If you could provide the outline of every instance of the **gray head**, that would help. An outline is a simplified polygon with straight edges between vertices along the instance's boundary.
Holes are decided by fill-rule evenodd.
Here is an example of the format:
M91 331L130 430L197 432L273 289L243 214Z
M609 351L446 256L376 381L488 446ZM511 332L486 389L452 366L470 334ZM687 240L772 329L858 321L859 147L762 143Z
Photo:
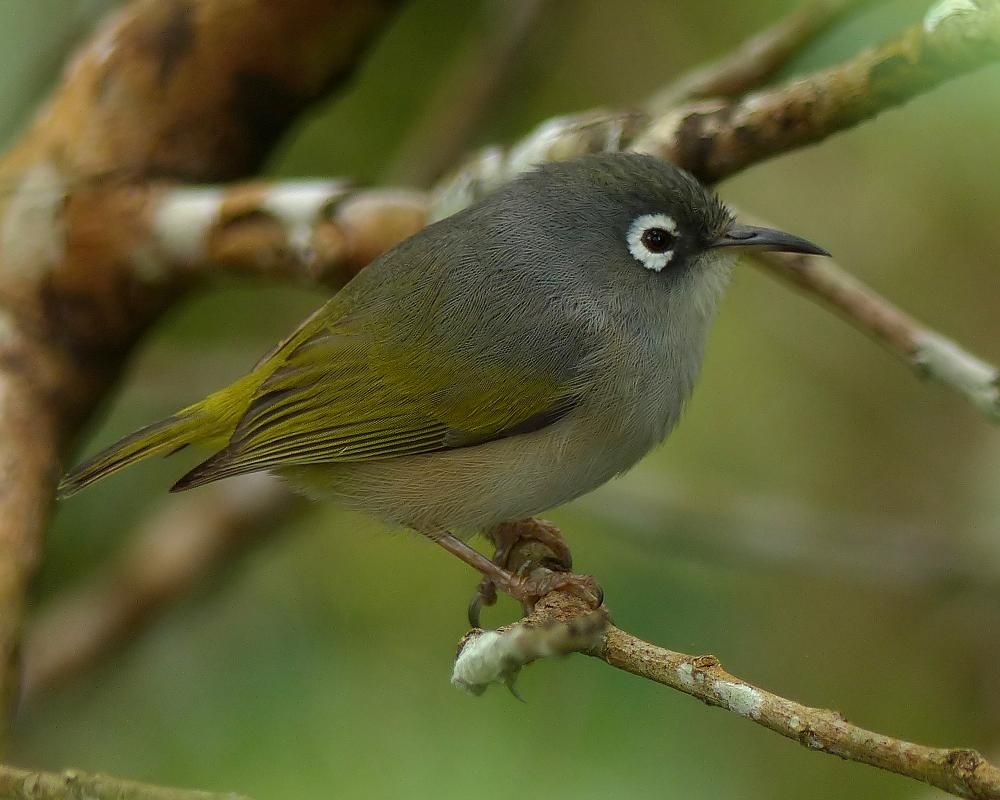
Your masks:
M622 254L628 254L636 266L667 277L690 268L707 252L729 247L751 247L759 249L826 255L826 251L799 237L774 230L736 224L732 215L715 194L685 171L656 158L640 154L618 153L590 155L541 166L512 185L506 192L514 202L525 203L535 211L541 207L546 229L571 237L581 236L587 239L617 240Z
M467 230L479 230L494 258L489 259L496 269L504 269L507 282L523 277L552 302L599 304L614 318L637 313L636 299L658 317L692 309L698 317L709 318L733 260L731 247L747 247L821 254L826 252L802 239L774 230L739 225L715 194L687 172L649 155L619 153L591 155L544 165L517 180L473 210L458 225Z

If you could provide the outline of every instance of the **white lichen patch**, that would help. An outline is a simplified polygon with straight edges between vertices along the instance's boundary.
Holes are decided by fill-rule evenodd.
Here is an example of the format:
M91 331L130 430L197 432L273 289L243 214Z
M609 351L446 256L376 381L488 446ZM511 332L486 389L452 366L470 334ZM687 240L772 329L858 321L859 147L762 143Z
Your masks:
M715 680L712 685L713 692L728 709L740 715L754 720L758 719L763 703L763 698L759 690L745 684L736 683L720 680Z
M975 0L942 0L932 6L926 13L923 21L924 29L927 33L933 33L940 24L953 16L977 12L981 10Z
M686 687L693 688L696 684L694 669L691 664L685 662L676 668L675 672L681 684Z
M263 211L271 215L281 223L285 229L289 245L301 259L307 260L310 254L314 228L325 208L334 203L345 195L348 188L344 181L317 180L319 181L301 181L275 185L268 191L261 206Z
M14 277L29 280L36 279L50 271L64 259L66 246L66 234L63 210L66 194L66 185L62 175L52 163L41 162L26 171L13 191L0 228L0 249L5 270Z
M160 251L171 260L188 265L196 263L206 257L205 249L208 233L217 222L224 195L223 190L213 187L175 190L165 195L155 212L153 222L153 236ZM139 267L149 276L150 266L148 261Z
M504 151L497 147L487 147L463 164L455 174L451 177L436 191L429 215L429 222L439 221L467 207L498 188L508 179L505 169Z
M513 684L522 667L538 659L592 649L600 640L608 624L607 616L602 608L585 615L565 622L521 623L495 631L471 631L463 641L453 667L452 684L477 695L482 694L490 684L497 683L505 685L518 697Z
M935 333L926 332L917 339L915 359L929 376L955 389L965 396L978 408L993 419L1000 420L1000 374L996 368L965 351L952 341Z
M507 160L507 177L512 178L545 162L564 160L594 152L618 152L624 147L629 119L627 115L597 111L554 118L544 122L510 151Z
M540 164L553 160L560 154L565 158L581 155L573 146L578 144L575 129L579 122L575 116L564 116L550 119L544 122L510 151L507 160L507 173L512 177L529 170Z
M482 694L491 683L511 685L521 665L522 657L522 648L520 642L522 628L516 627L508 632L484 631L471 635L462 648L455 660L451 680L452 684L476 695Z

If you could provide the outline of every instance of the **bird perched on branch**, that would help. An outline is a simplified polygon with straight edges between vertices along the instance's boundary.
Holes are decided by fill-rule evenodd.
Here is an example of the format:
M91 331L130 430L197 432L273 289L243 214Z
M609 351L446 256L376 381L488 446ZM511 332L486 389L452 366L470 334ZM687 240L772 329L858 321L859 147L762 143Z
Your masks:
M826 254L808 241L776 230L739 225L715 195L687 173L650 156L620 153L587 156L539 167L479 203L417 233L374 261L238 382L121 440L69 472L59 486L63 497L142 459L195 444L217 451L177 481L175 491L258 470L273 471L310 496L327 497L423 533L481 571L498 587L527 602L554 587L581 584L580 576L555 574L545 583L512 577L503 564L520 521L586 493L633 466L674 428L699 372L708 328L737 247ZM493 533L499 557L491 562L463 541L476 531Z

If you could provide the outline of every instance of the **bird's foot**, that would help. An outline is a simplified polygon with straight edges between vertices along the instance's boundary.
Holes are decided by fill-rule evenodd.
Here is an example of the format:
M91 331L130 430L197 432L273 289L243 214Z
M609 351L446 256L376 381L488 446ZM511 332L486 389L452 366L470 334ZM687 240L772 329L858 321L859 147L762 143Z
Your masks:
M520 574L527 566L542 566L558 571L571 571L573 562L569 547L559 529L548 521L532 518L499 524L486 535L495 544L494 562L508 570Z
M558 590L571 592L598 609L603 603L603 592L592 576L572 574L572 555L558 528L544 520L526 519L499 525L487 534L496 547L493 563L499 568L498 573L483 578L469 605L469 620L473 627L479 627L481 607L495 604L498 589L520 601L525 614L530 614L538 600L550 592Z
M526 614L531 613L539 600L554 591L562 591L576 596L597 610L603 603L603 591L593 576L566 572L553 572L546 569L537 570L530 577L519 579L518 584L507 591L516 599L520 601Z

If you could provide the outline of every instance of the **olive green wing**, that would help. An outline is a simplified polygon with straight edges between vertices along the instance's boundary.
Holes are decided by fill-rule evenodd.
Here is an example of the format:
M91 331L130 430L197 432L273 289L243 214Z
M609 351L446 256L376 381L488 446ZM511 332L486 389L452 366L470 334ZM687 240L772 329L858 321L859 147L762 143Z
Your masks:
M330 314L317 314L256 368L268 375L259 385L227 447L183 477L173 488L181 490L233 475L285 466L387 459L468 446L538 429L559 419L575 406L576 394L571 381L534 374L522 368L480 363L466 352L445 349L432 335L408 340L380 334L375 326L349 316L331 321Z

